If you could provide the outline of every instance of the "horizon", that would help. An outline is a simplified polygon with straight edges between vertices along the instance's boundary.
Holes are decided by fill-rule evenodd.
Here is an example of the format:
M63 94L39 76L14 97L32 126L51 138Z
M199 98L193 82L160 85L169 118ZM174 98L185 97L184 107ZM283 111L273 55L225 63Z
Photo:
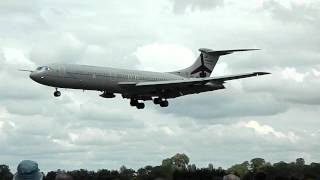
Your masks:
M57 169L46 170L42 170L41 168L41 164L38 163L38 166L40 170L40 172L42 172L46 174L49 172L54 171L61 171L63 172L80 170L83 169L89 171L94 171L96 172L104 169L112 171L119 171L123 166L127 168L128 169L132 169L136 171L137 171L141 168L145 168L146 166L150 166L154 167L161 166L162 161L158 164L154 165L147 164L140 167L134 168L129 167L124 164L117 168L118 169L110 168L106 167L98 169L93 169L82 167L81 167L77 169L61 169L57 168ZM249 160L245 160L241 162L238 162L233 164L232 163L230 167L224 167L210 163L209 163L205 166L199 166L191 161L187 164L190 165L195 165L197 169L203 169L208 168L209 164L212 164L214 169L217 169L222 168L223 170L227 170L233 166L234 165L240 164L245 162L249 162L249 164L251 160L256 158L260 158L261 157L256 157ZM274 164L278 163L283 162L287 164L294 163L295 163L298 158L289 162L283 161L275 162L271 162L265 159L264 159L266 164L269 163L273 166ZM16 173L16 170L17 166L14 168L13 168L9 166L10 171L14 174ZM309 166L310 165L313 163L317 163L319 164L320 162L305 162L305 165ZM190 160L192 160L191 156L190 158L189 156ZM37 161L31 160L32 161L36 162ZM1 165L6 165L4 164L0 164ZM19 164L19 163L20 162L16 163Z

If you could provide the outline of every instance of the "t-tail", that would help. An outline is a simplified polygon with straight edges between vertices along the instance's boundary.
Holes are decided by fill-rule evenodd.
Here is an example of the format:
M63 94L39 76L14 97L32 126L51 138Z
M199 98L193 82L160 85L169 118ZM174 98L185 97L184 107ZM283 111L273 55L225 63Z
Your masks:
M243 49L227 50L223 50L215 51L210 49L204 48L202 48L198 50L201 52L199 56L194 63L189 67L188 68L176 71L170 73L178 75L183 77L190 78L200 78L209 77L211 74L216 64L220 57L221 56L233 53L234 52L241 51L245 51L260 50L258 49Z

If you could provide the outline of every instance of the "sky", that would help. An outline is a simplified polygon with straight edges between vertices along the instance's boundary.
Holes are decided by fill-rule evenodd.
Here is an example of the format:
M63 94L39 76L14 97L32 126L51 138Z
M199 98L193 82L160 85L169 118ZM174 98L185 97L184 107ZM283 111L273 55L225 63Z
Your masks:
M227 167L257 157L261 157L272 163L283 161L291 162L301 157L308 163L320 161L320 121L320 80L320 0L249 0L245 1L231 0L139 0L135 1L101 0L85 1L71 0L67 1L59 0L1 0L0 8L0 164L7 164L14 171L21 160L30 159L38 162L41 170L46 171L61 169L72 170L82 168L93 170L104 168L117 169L122 165L135 169L148 165L159 165L163 159L170 157L177 153L184 153L188 155L191 163L204 168L211 162L215 167ZM250 52L240 52L221 57L211 76L261 71L273 73L267 76L234 81L226 83L227 89L183 97L171 100L168 108L161 108L147 101L145 110L138 110L129 106L129 101L118 96L114 99L104 99L98 96L100 92L61 89L62 96L58 98L53 97L54 88L41 85L32 81L26 72L21 72L17 69L33 69L41 65L56 63L70 63L117 67L140 70L167 71L182 69L192 64L199 54L198 48L210 48L216 50L244 48L259 48L263 50Z

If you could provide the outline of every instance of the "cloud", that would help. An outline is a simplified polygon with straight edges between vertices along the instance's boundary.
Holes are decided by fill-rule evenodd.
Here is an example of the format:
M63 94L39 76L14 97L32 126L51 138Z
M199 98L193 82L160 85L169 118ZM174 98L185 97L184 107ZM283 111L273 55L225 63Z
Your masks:
M43 41L43 43L38 43L36 47L35 45L32 49L30 53L30 58L35 62L38 64L52 63L61 62L65 62L74 63L80 60L83 55L84 50L85 52L86 45L82 42L74 35L70 33L63 33L62 35L58 34L54 35L54 33L52 38L56 37L55 41L49 44L48 45L46 41Z
M309 105L313 105L317 106L319 103L319 99L320 97L317 92L318 87L320 87L318 81L317 82L318 77L314 72L314 67L310 66L307 70L301 72L297 72L296 68L288 67L281 69L275 70L270 78L266 78L266 81L262 82L263 81L257 81L254 85L249 82L245 82L244 88L250 92L275 92L271 95L279 102L294 103L290 106L294 106L295 103L302 104ZM275 77L277 80L273 80Z
M182 46L173 44L164 44L155 43L147 45L138 48L136 52L134 54L140 62L142 67L143 68L147 70L156 71L166 72L167 71L173 71L178 69L182 69L189 66L194 62L196 58L192 50Z
M172 113L181 116L193 117L199 120L199 122L208 122L216 121L217 118L243 117L250 116L267 116L285 112L288 108L287 104L279 102L273 97L269 94L263 93L253 93L255 92L248 93L240 89L236 89L236 85L226 83L227 89L211 92L205 93L200 95L196 95L185 97L171 101L171 108L162 110L167 113ZM259 79L255 80L259 82Z
M3 59L3 64L5 64L9 66L26 66L28 68L34 68L35 66L33 62L26 58L24 54L20 51L15 49L8 48L4 48L2 49Z
M224 4L224 0L173 0L173 8L175 12L179 13L187 11L200 10L209 10L216 7L221 6Z
M282 77L285 79L291 79L297 82L303 82L305 77L309 75L309 73L304 73L306 74L300 73L298 73L295 68L285 68L282 72Z
M303 1L303 3L300 1L294 1L292 0L287 2L283 2L274 0L268 0L263 3L263 8L266 9L273 15L275 19L280 20L285 23L296 23L303 24L307 23L311 25L318 25L317 23L317 19L320 15L319 10L320 7L318 2L313 0L306 2L308 1ZM297 16L297 11L301 12L301 14Z
M298 137L292 132L288 132L288 134L287 134L280 132L274 130L271 126L265 125L261 125L256 121L250 121L248 122L243 124L242 126L247 128L251 128L257 133L261 135L268 135L270 134L276 137L276 138L283 139L287 139L292 142L296 142L299 137Z
M1 9L2 12L6 14L17 13L25 13L27 14L32 13L32 14L36 12L38 8L38 0L32 0L27 3L22 3L18 0L13 0L11 1L1 1L0 5Z

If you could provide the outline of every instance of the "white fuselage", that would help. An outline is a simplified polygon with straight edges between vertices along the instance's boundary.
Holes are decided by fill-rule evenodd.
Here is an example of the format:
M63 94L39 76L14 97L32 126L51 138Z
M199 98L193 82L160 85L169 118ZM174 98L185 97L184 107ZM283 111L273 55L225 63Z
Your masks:
M35 71L30 74L30 78L41 84L58 88L65 88L78 89L91 90L106 91L116 93L123 93L124 89L123 89L117 84L120 82L137 82L156 81L179 80L186 79L186 78L176 75L168 73L132 70L113 68L102 67L82 65L68 64L52 64L54 65L45 66L41 69Z

